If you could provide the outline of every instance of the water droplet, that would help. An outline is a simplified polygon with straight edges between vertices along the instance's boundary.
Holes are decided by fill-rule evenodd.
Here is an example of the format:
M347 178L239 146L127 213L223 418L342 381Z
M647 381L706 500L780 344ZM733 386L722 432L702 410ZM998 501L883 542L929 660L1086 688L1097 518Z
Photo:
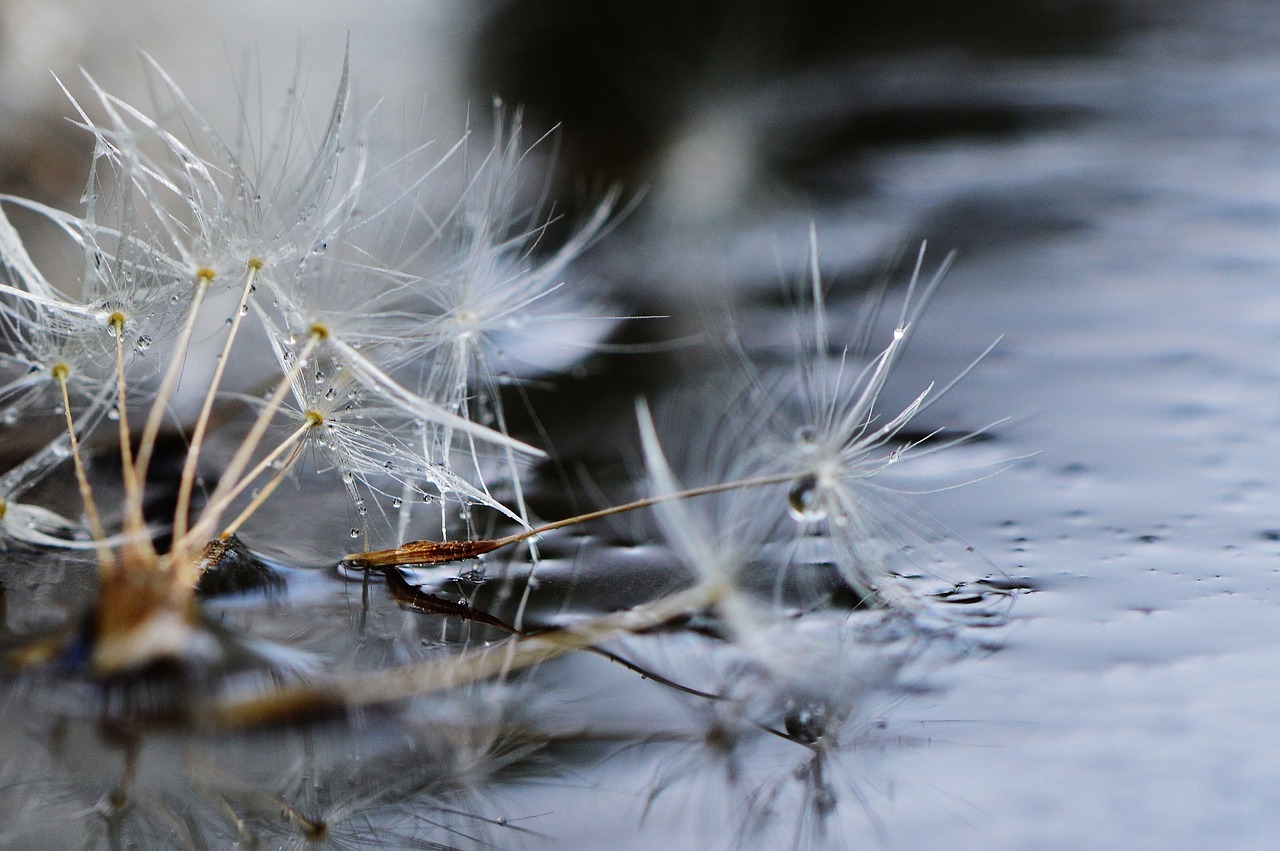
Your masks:
M814 744L822 738L826 730L828 715L828 707L822 702L797 702L789 699L784 710L784 723L786 731L797 741L806 744Z
M352 528L350 532L350 537L354 539L354 538L358 538L360 534L358 529Z
M118 421L120 417L120 412L118 407L113 407L107 412L107 416L109 420L114 421Z
M329 387L324 394L324 398L331 401L336 398L336 391L334 387Z
M392 502L392 507L396 509L401 508L403 504L403 500L400 498L395 498Z
M148 335L140 335L135 342L135 349L140 353L145 351L151 347L152 343L152 338Z
M326 377L326 373L320 369L315 372L315 382L318 384L323 383Z
M395 467L394 462L388 461L383 464L384 471L391 472L395 471Z
M249 308L247 304L241 306L241 310L240 311L241 315L245 315L249 312Z
M18 421L19 417L18 412L12 408L4 412L3 417L3 423L6 425L13 425Z
M179 294L175 293L170 296L169 301L170 305L177 305L180 300Z
M822 487L816 476L812 474L806 474L794 482L788 494L788 507L793 518L799 522L811 522L823 519L826 515L826 511L822 504Z

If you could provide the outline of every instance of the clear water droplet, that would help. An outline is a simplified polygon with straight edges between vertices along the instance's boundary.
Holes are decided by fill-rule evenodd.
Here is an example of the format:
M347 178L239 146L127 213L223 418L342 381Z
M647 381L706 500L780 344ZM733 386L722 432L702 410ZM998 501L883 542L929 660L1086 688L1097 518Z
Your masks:
M822 738L826 731L828 716L828 708L825 703L814 701L801 702L789 700L784 710L784 723L787 733L798 742L805 744L814 744Z
M826 511L822 504L822 488L817 476L809 473L795 480L790 489L788 495L788 505L789 511L794 519L799 522L813 522L826 518Z
M113 407L107 412L107 416L109 420L114 421L118 421L120 417L120 412L118 407Z
M139 352L143 352L149 349L152 345L152 338L148 335L140 335L135 342L135 349Z
M324 398L331 401L336 398L336 391L334 387L329 387L324 394Z
M392 502L392 507L396 509L401 508L403 504L403 500L400 498L395 498Z
M350 531L350 537L354 539L359 537L360 533L358 528L352 528Z

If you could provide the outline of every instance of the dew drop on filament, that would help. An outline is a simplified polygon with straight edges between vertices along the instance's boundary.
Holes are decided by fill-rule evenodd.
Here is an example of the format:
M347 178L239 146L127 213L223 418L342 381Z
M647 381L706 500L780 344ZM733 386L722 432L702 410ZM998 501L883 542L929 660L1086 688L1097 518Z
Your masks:
M820 702L799 702L791 700L784 709L784 723L786 731L795 740L804 744L814 744L822 738L826 731L828 716L827 706Z
M145 351L151 347L152 343L152 338L148 335L140 335L135 342L135 349L140 353Z
M788 493L788 508L793 518L798 522L812 522L824 519L827 513L821 504L821 485L816 476L812 474L807 474L795 480Z
M353 528L350 532L350 537L354 539L359 537L360 534L359 529Z

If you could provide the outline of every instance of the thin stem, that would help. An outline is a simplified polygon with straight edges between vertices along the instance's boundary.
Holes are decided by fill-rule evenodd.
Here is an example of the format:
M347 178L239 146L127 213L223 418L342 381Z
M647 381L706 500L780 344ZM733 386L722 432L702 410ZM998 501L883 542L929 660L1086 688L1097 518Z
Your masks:
M256 464L249 472L238 478L234 486L215 496L202 513L200 521L181 539L174 542L172 552L176 571L183 573L187 572L185 567L191 560L185 557L191 552L195 543L210 536L218 518L243 491L281 456L303 439L308 432L323 422L323 416L313 411L308 411L304 422ZM236 521L242 523L245 518ZM261 501L256 501L259 506Z
M191 500L200 454L217 393L250 296L254 289L255 278L264 264L260 259L255 258L248 261L245 282L239 302L232 318L231 327L218 360L199 415L192 434L181 477L173 524L175 539L183 537L186 533Z
M126 500L126 505L142 505L143 499L142 486L133 460L132 443L127 408L127 384L124 360L124 341L126 318L123 313L117 311L108 318L109 327L114 330L116 357L117 412L119 441ZM154 561L155 551L149 535L143 534L141 526L131 527L126 530L126 545L135 557L134 561Z
M72 417L67 382L69 369L66 364L58 363L52 369L52 374L60 389L62 404L67 427L76 476L86 515L94 541L100 565L103 569L114 568L116 563L114 555L106 543L104 530L88 479Z
M227 539L236 533L239 529L261 506L281 483L301 456L303 447L295 446L291 455L234 520L224 528L219 535L219 539Z
M730 491L783 483L796 479L796 473L784 473L708 485L673 493L653 496L548 523L532 529L525 530L496 540L499 547L511 545L553 530L639 509L674 500L680 500Z
M741 489L760 487L793 481L800 473L788 472L703 486L672 493L657 495L559 520L497 539L443 542L413 541L392 549L349 554L342 560L353 567L378 568L417 564L440 564L467 559L527 540L550 531L648 507L669 501L686 499Z
M225 495L234 488L238 494L244 487L241 478L272 420L282 405L285 397L313 352L320 342L328 337L328 328L317 324L312 329L307 341L295 357L292 365L283 377L222 474L221 480L211 496L209 505L202 511L200 520L182 537L181 542L189 546L191 541L211 536L218 522L220 513L229 501ZM311 427L309 419L306 428Z
M196 291L171 361L152 406L140 440L134 474L139 483L145 482L150 461L163 419L180 374L184 366L201 304L215 274L212 269L202 268L196 272ZM145 525L143 518L140 494L126 502L126 522L134 533L140 534Z
M703 583L621 612L612 613L559 630L545 632L496 646L476 648L450 657L358 674L330 683L310 683L285 687L272 694L218 701L202 712L199 720L215 728L238 729L283 721L325 710L375 705L463 686L503 674L508 671L525 669L574 651L586 649L618 636L648 630L691 612L716 604L727 592L722 584Z

